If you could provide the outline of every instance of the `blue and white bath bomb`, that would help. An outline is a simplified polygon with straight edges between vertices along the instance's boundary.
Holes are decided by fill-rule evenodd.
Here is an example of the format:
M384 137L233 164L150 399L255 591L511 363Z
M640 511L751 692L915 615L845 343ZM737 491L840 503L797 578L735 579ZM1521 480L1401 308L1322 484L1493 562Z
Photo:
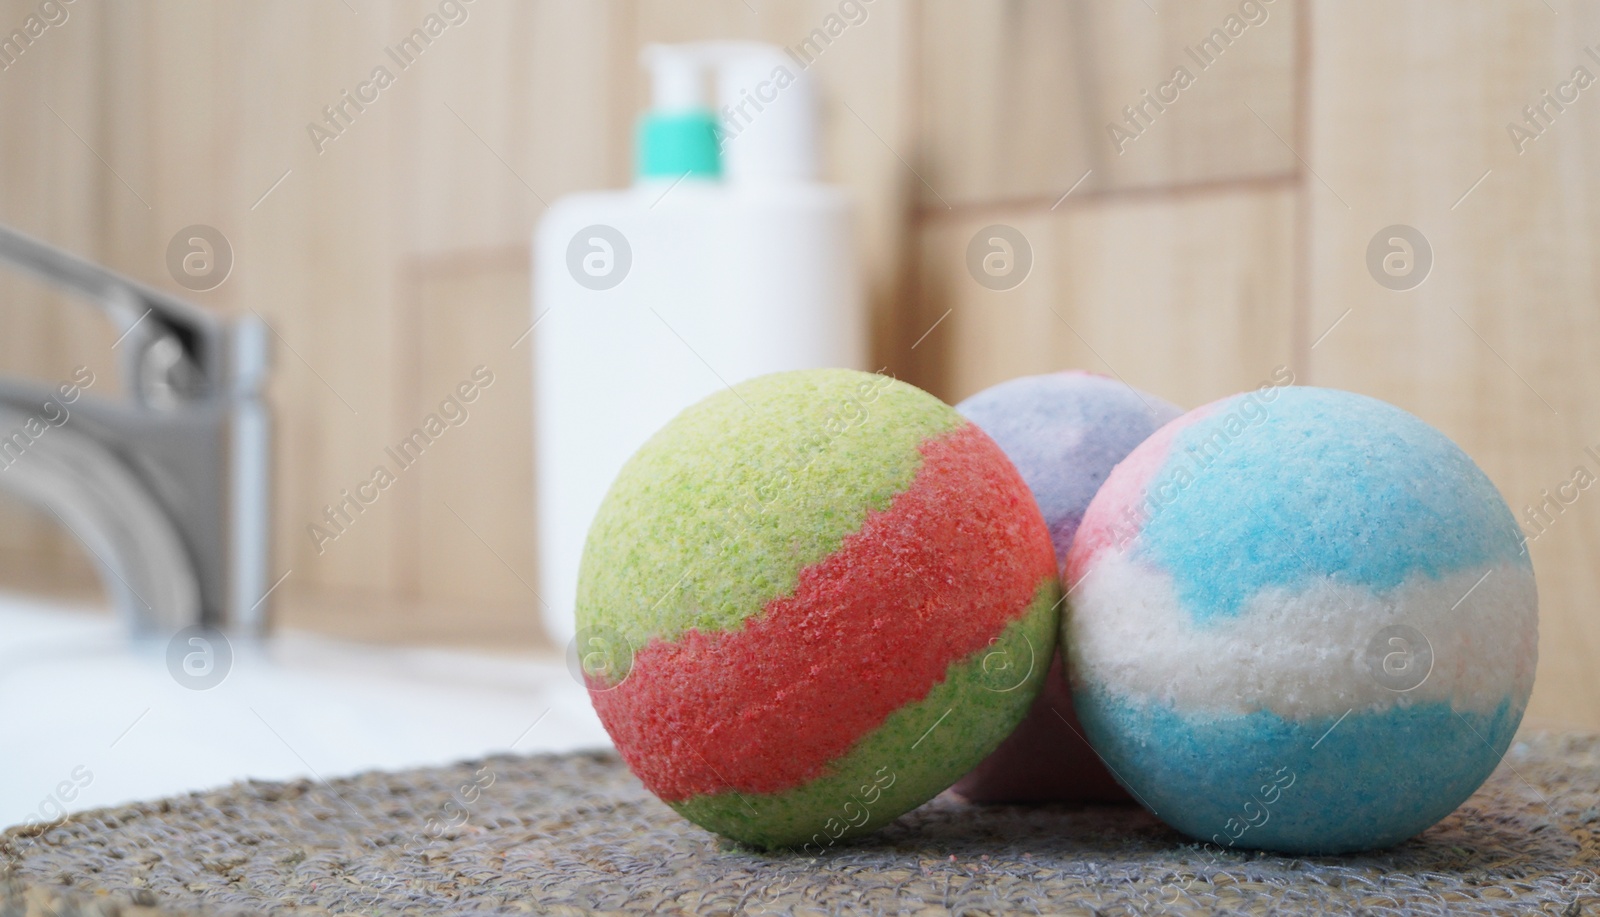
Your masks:
M1537 597L1533 571L1512 514L1488 478L1446 436L1399 408L1345 391L1266 386L1189 412L1145 441L1115 470L1091 503L1068 556L1069 611L1063 624L1077 710L1089 740L1124 785L1159 817L1188 835L1220 845L1295 853L1332 853L1391 845L1419 833L1451 812L1489 776L1511 741L1532 690L1537 656Z
M1104 376L1077 370L1016 378L985 389L958 404L956 409L991 437L1014 464L1039 505L1051 535L1058 564L1064 560L1088 504L1117 463L1156 430L1182 413L1177 406ZM988 803L1051 802L1085 803L1130 801L1081 736L1059 656L1028 662L1052 667L1026 718L994 752L953 788L969 801Z

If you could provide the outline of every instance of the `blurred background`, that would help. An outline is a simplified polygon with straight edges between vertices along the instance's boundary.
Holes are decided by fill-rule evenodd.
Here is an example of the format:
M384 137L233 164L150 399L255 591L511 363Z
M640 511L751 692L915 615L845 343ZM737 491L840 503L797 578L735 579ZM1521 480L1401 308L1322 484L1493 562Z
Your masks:
M1579 468L1600 476L1600 275L1600 88L1600 6L1557 0L1447 2L904 0L477 0L335 138L310 131L438 2L1 2L0 33L45 21L21 48L0 45L0 221L226 316L258 315L268 326L274 365L268 392L276 426L272 605L276 631L354 645L553 659L559 651L539 625L536 550L529 241L548 204L573 191L625 186L632 177L634 119L649 97L638 54L645 44L738 36L795 48L831 19L844 21L809 68L820 82L824 177L853 195L869 313L871 364L953 401L1014 375L1077 367L1114 376L1188 407L1264 383L1286 366L1298 383L1348 388L1399 404L1453 436L1495 481L1528 533L1542 593L1541 666L1529 722L1600 729L1600 497L1573 483ZM0 275L0 372L55 383L88 366L96 395L116 395L118 327L31 279ZM106 601L92 558L48 515L6 497L0 504L0 587L40 607L62 602L92 617ZM477 366L495 374L471 414L335 543L320 545L307 529ZM232 250L232 271L209 291L180 288L166 258L175 232L198 223L217 229ZM1032 267L1008 289L977 282L966 253L976 234L999 223L1022 235ZM367 759L321 758L282 721L260 712L279 771L339 770ZM5 703L67 688L28 645L17 645L0 683ZM508 700L501 747L540 711ZM72 772L71 754L37 768L40 788ZM62 730L60 713L13 721L13 728ZM161 706L131 701L107 722L132 720Z

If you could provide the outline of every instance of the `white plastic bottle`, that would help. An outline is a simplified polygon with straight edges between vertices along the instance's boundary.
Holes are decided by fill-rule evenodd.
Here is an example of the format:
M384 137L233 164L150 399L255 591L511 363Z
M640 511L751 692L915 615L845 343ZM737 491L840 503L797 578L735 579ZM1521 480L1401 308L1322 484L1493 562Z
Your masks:
M654 104L639 122L638 177L629 189L571 195L551 205L534 238L534 362L538 540L543 621L558 646L573 638L576 582L586 532L610 484L629 456L684 407L742 380L773 371L833 366L862 367L866 358L864 308L852 237L852 207L842 190L818 183L815 96L809 76L773 46L741 42L649 46L643 60L654 72ZM720 118L704 103L706 75L715 70Z

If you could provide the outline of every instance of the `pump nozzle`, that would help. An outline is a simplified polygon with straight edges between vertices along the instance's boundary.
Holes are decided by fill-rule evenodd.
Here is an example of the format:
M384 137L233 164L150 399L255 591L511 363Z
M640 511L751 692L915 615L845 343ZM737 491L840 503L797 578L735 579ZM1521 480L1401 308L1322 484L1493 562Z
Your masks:
M650 44L641 50L641 64L650 70L652 78L652 107L655 112L673 112L707 108L704 100L702 62L691 46L682 45Z
M688 176L719 178L722 171L718 145L716 116L705 102L703 62L693 45L652 44L643 49L640 62L651 70L653 83L652 106L641 118L638 127L637 172L640 178L667 178L675 180Z

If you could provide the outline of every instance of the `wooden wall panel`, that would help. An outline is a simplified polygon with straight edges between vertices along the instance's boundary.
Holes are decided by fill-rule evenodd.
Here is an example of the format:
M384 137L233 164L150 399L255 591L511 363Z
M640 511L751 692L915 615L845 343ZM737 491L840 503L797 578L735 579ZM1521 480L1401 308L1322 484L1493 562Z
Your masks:
M527 254L520 246L415 257L402 265L399 286L406 292L398 309L411 346L400 356L407 370L399 386L402 417L386 440L370 444L361 473L344 483L353 489L380 465L396 476L389 488L367 491L377 499L360 517L359 526L394 532L395 577L376 589L326 588L305 590L283 608L282 622L368 640L550 649L539 625L532 478L533 447L530 367L525 339L530 292ZM443 419L447 431L402 467L388 450L426 423L430 413ZM473 400L443 410L440 404L467 380L476 384ZM477 385L479 366L493 376L489 385Z
M1014 199L1053 201L1075 186L1079 194L1111 189L1202 183L1294 172L1295 155L1273 131L1287 140L1292 132L1297 5L1289 0L1248 4L1243 15L1238 0L1191 2L1073 2L1026 0L976 4L955 0L935 0L920 8L918 68L925 90L920 97L919 167L931 188L922 188L921 205L932 210L968 202ZM1124 125L1126 106L1145 106L1136 133L1114 141L1107 125ZM1188 88L1166 90L1173 102L1163 105L1161 87L1182 68ZM1209 39L1224 49L1219 54L1202 45ZM1222 28L1227 44L1208 36ZM1145 90L1157 100L1146 104Z
M505 340L497 395L505 404L527 404L527 351L508 351L529 314L526 259L517 262L516 292L508 294L497 267L486 279L470 274L441 280L416 269L416 261L525 247L546 201L572 190L615 182L626 126L612 114L614 58L625 33L622 4L518 4L479 2L409 68L401 70L374 110L308 165L319 181L370 184L371 199L346 211L350 223L325 250L334 260L322 269L355 274L337 258L360 257L361 289L348 291L348 302L365 302L323 359L357 372L380 369L359 356L368 350L380 350L388 365L369 377L350 380L348 390L371 395L360 429L338 400L320 412L323 424L300 434L331 462L308 462L285 435L283 468L302 477L285 485L284 564L306 574L289 596L361 622L374 619L373 604L403 606L418 619L412 633L448 639L471 628L449 626L464 604L487 601L482 588L451 593L464 582L457 569L433 556L447 532L428 482L455 481L500 493L493 532L532 518L532 499L514 499L532 484L526 448L497 454L493 474L483 474L481 460L448 448L430 457L425 474L398 483L386 505L319 556L305 530L329 500L370 473L382 450L418 424L437 362L466 348L454 346L485 314L516 330ZM402 7L379 6L386 19L366 31L356 76L437 6L420 3ZM531 413L515 409L502 417L513 433L531 437ZM296 219L303 225L317 216L318 199L340 194L330 187L307 198ZM315 389L302 396L329 399L329 389L304 366L295 367ZM531 552L530 535L501 548L510 557ZM527 612L520 619L497 606L492 613L513 621L533 621L533 600L524 596ZM444 601L441 627L428 627L433 600ZM316 595L329 590L352 598L330 605ZM350 67L322 95L350 85ZM512 627L520 639L532 639L526 625ZM315 310L300 309L307 320L320 321Z
M920 239L924 298L920 312L926 335L916 347L949 370L923 373L938 380L934 393L953 401L1017 375L1076 368L1114 376L1187 408L1258 385L1291 360L1292 230L1295 208L1292 188L1198 194L1171 200L1101 203L926 220ZM1011 289L995 290L979 284L969 269L968 248L979 231L996 223L1021 232L1032 252L1032 267L1025 279Z
M414 315L418 325L417 367L409 398L415 425L430 413L446 414L440 403L466 381L476 386L475 400L464 405L468 415L417 462L414 513L403 527L415 534L402 580L408 590L432 601L459 600L461 617L473 616L477 605L526 609L522 632L531 637L537 630L539 599L535 547L531 365L527 357L530 289L527 254L519 247L467 258L424 259L413 265Z
M1543 135L1517 146L1507 125L1525 123L1522 111L1581 67L1600 76L1600 64L1582 50L1600 34L1600 10L1586 4L1481 4L1468 15L1445 3L1379 4L1315 5L1309 163L1327 184L1310 184L1312 328L1335 327L1311 354L1317 382L1372 394L1407 408L1452 436L1484 467L1518 515L1571 478L1579 465L1600 474L1600 463L1585 450L1600 441L1600 409L1590 394L1600 386L1600 274L1600 214L1593 205L1600 188L1594 161L1600 134L1592 88L1552 117ZM1541 673L1529 716L1541 720L1600 724L1600 620L1593 608L1600 581L1593 558L1600 549L1600 501L1587 492L1530 545L1541 590ZM1367 267L1366 250L1377 231L1393 224L1412 225L1424 235L1434 256L1430 274L1416 287L1398 292L1380 285Z

